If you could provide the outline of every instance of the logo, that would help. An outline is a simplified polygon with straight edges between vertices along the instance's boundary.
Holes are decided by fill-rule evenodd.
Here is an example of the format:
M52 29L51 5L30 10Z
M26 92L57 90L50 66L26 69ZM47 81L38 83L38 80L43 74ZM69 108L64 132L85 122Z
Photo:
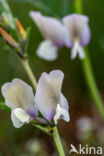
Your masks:
M71 153L84 154L82 155L86 154L84 155L89 154L94 154L101 155L103 152L102 147L89 147L88 145L82 146L80 143L79 146L78 151L75 146L71 144L70 147L71 145L71 150L70 148L69 155Z

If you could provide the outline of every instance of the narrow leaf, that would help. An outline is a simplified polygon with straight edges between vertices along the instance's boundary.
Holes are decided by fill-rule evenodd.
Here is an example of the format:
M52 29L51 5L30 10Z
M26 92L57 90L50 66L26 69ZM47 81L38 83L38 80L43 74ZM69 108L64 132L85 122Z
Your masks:
M11 109L5 105L5 103L0 101L0 109L3 109L7 111L11 112Z

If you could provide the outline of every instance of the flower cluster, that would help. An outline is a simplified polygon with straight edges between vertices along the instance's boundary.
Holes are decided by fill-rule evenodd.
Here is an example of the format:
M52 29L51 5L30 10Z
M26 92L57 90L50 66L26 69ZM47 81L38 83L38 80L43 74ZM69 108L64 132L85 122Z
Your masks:
M42 58L46 60L51 61L55 60L57 58L57 54L58 48L62 48L60 47L65 46L68 48L71 48L71 58L73 59L78 55L80 59L82 59L86 56L85 55L83 47L84 46L88 44L90 40L90 29L88 25L88 22L89 20L87 16L75 14L69 15L63 18L61 22L56 19L51 17L47 17L43 16L40 12L31 11L30 14L31 17L34 21L38 27L43 36L45 40L39 46L37 50L37 55Z
M38 83L36 92L35 97L32 88L27 84L21 80L19 79L15 79L11 82L9 82L3 85L2 90L3 97L5 98L5 104L9 107L10 107L12 111L11 114L11 118L14 125L17 128L21 127L24 123L28 123L32 120L37 120L41 122L48 123L48 122L56 124L60 118L68 122L70 120L69 113L69 108L68 103L61 91L62 84L64 76L63 72L59 70L55 70L47 74L48 73L43 73L40 78ZM40 118L39 113L41 113L41 117Z
M57 124L59 119L62 119L68 122L70 120L68 103L61 91L62 84L64 76L63 72L59 70L55 70L47 74L48 73L43 73L40 78L38 83L35 95L34 96L33 90L30 86L21 80L19 79L15 79L11 82L4 84L2 88L2 92L3 96L5 99L5 104L9 107L11 108L11 118L15 127L19 128L20 127L25 123L29 123L31 120L35 120L40 122L41 123L48 124L48 123L56 125ZM88 24L88 17L81 15L75 14L69 15L65 17L60 21L56 19L51 17L47 17L43 16L40 12L31 11L30 14L31 17L34 21L42 34L44 38L44 40L39 46L37 50L37 54L38 56L47 60L52 61L56 59L58 55L57 50L65 45L67 48L71 48L71 58L73 59L78 55L80 59L84 59L85 55L83 46L87 45L89 43L90 39L90 30ZM20 46L1 28L0 32L7 42L11 45L16 47ZM26 37L26 34L19 21L17 20L16 22L18 30L23 39L27 38Z

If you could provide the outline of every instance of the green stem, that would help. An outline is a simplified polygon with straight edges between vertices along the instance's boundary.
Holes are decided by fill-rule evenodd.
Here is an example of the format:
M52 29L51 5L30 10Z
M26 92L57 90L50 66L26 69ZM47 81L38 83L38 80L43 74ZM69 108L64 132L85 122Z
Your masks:
M29 64L28 60L24 60L21 58L19 58L19 59L23 66L30 80L31 81L34 88L36 91L37 86L37 82L35 77L33 73ZM56 144L57 149L59 153L59 156L65 156L61 142L60 137L58 131L56 127L54 127L53 130L53 137ZM50 133L48 129L49 128L42 127L41 125L37 125L33 124L33 125L43 131L49 135L50 135ZM1 103L2 106L0 107L4 107L3 103L2 105ZM3 0L2 1L3 3Z
M82 14L83 12L83 10L82 7L83 9L82 4L82 0L75 0L75 8L77 13Z
M87 48L85 49L86 55L86 56L82 61L83 70L86 80L88 86L90 90L90 93L94 102L96 106L99 111L100 114L103 119L104 119L104 107L103 102L99 93L95 80L92 69L90 60ZM76 12L81 14L83 13L82 0L76 0L76 6L75 4L76 8Z
M55 142L59 155L60 156L65 156L63 148L61 142L59 134L57 128L55 128L57 127L53 128L53 138ZM29 65L28 61L21 60L23 66L31 81L33 85L35 90L36 90L37 87L37 83L33 73L30 66ZM40 129L44 132L48 134L49 134L49 132L47 128L43 128L43 127L39 125L35 125L34 123L34 126Z
M40 130L49 135L51 134L48 128L40 125L34 122L33 124L31 121L31 124Z
M91 95L94 102L102 117L104 120L104 106L100 95L98 89L94 78L93 73L91 66L91 64L87 49L85 49L86 53L86 55L85 59L82 60L82 64L84 73L85 75L86 81L88 85L90 92Z
M37 82L35 77L32 71L28 61L26 60L20 60L29 78L32 83L33 86L36 91L37 86Z
M57 148L59 155L60 156L65 156L65 155L62 144L60 138L57 128L58 127L54 127L53 132L53 138Z
M55 128L57 127L53 128L53 138L55 142L59 155L60 156L65 156L63 148L61 142L59 134L57 128ZM21 61L21 62L23 66L31 81L33 85L35 90L36 90L37 86L37 83L33 73L30 66L29 65L28 61L22 60ZM47 128L43 128L43 127L39 125L35 125L34 123L34 126L38 128L44 132L48 134L49 134L49 132Z

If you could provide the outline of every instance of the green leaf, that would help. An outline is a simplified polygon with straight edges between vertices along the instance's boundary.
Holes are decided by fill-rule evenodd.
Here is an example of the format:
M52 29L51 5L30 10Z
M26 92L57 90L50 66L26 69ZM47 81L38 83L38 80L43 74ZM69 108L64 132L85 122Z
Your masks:
M11 110L7 105L6 107L5 103L0 101L0 109L3 109L7 111L11 112Z

